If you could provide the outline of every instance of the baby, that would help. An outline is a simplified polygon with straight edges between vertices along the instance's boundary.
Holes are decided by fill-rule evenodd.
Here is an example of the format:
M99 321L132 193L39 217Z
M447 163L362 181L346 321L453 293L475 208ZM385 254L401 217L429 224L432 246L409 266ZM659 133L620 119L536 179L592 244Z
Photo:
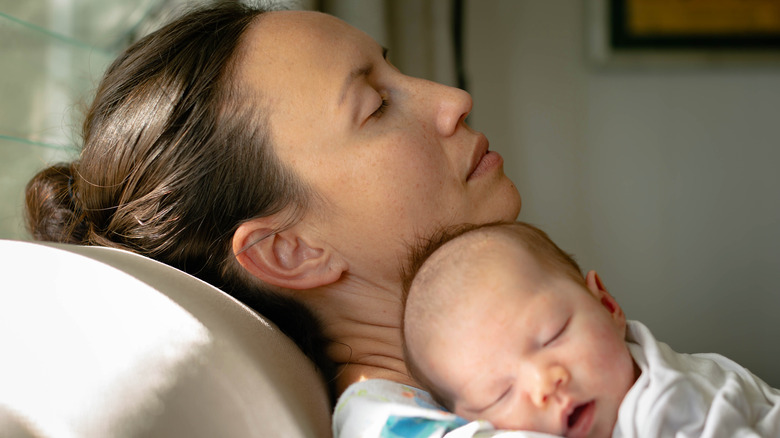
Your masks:
M627 321L621 307L605 288L594 270L583 276L576 262L537 228L521 223L466 226L445 232L414 252L408 274L404 329L406 360L411 374L447 409L468 420L487 420L496 428L539 432L568 437L655 436L780 436L780 393L726 357L712 354L689 355L676 353L666 345L656 341L646 327L635 321Z

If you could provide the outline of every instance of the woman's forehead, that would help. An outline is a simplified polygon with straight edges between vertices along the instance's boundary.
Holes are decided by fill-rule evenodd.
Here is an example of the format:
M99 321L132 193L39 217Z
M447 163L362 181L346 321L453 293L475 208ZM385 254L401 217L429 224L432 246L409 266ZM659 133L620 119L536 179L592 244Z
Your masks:
M326 14L309 11L274 11L261 15L248 31L244 41L249 63L268 64L272 62L281 62L291 67L300 67L316 70L325 61L354 57L361 54L362 50L376 44L368 35L337 18Z
M243 54L238 63L237 79L244 87L273 105L273 111L277 117L292 109L297 116L302 114L287 106L299 108L320 108L320 112L338 104L340 87L358 65L364 64L374 51L381 54L381 49L369 36L335 17L311 11L274 11L261 16L248 31L243 42Z
M272 11L261 15L253 27L269 31L262 37L273 42L289 41L296 42L311 38L315 40L326 39L334 33L348 32L353 28L343 21L333 16L323 13L308 11Z

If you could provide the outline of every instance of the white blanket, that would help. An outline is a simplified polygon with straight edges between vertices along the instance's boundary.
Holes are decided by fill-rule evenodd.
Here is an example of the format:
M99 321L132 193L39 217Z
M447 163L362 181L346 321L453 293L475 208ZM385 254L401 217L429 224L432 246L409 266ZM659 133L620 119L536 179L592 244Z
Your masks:
M720 355L714 354L682 354L674 352L669 346L656 340L645 326L635 321L629 321L627 338L631 352L642 373L621 404L618 420L612 438L625 437L780 437L780 391L771 387L738 364Z

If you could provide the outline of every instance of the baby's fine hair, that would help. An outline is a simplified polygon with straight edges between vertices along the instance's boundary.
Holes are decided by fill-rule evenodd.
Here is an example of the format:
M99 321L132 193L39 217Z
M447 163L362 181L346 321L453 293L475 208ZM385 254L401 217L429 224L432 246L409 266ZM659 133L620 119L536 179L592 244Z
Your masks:
M512 222L495 222L484 224L462 224L441 229L428 238L421 239L409 248L407 260L402 272L403 298L405 302L414 281L422 267L441 247L465 234L503 232L512 233L538 260L542 267L552 272L560 272L566 274L578 283L585 284L581 269L573 256L560 249L545 232L535 226L525 222L514 221Z

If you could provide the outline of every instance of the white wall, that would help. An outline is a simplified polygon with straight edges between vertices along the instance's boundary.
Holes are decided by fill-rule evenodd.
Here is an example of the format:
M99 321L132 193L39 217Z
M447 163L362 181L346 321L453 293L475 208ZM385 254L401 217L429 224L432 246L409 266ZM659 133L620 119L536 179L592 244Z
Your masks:
M766 68L735 65L712 68L600 69L587 61L585 3L573 0L472 0L467 2L467 63L475 106L470 122L489 136L492 148L504 154L506 171L519 187L525 204L519 218L542 226L566 250L574 254L585 270L596 269L631 319L644 321L662 341L683 352L715 351L735 359L774 386L780 388L780 325L776 316L780 310L780 140L780 66Z

